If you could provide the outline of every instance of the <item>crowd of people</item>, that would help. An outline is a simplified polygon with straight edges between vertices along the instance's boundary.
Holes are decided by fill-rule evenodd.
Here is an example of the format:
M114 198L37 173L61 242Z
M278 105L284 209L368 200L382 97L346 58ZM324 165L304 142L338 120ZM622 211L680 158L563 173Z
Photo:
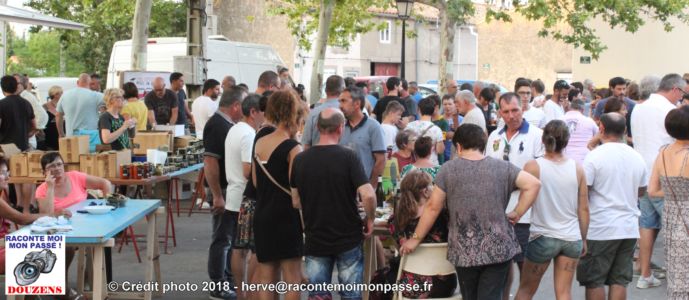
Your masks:
M667 276L669 299L689 298L689 277L682 268L689 263L689 230L685 221L689 208L683 200L689 199L689 104L688 79L676 74L643 78L639 84L615 76L605 89L596 90L589 79L580 84L557 80L548 96L542 81L517 78L512 92L501 93L497 86L479 82L458 86L454 80L447 81L445 94L422 97L415 82L389 77L382 98L369 91L366 83L334 75L325 80L325 98L309 107L300 88L289 83L289 69L262 72L253 92L230 76L205 81L200 96L189 103L182 73L171 73L167 89L163 78L154 79L151 92L141 99L133 82L101 93L95 77L82 73L74 89L51 88L46 103L35 100L25 75L3 76L0 82L5 98L0 101L0 144L13 143L21 150L35 149L56 150L59 136L89 135L93 145L118 150L130 148L136 132L161 124L190 124L204 144L204 172L212 214L207 273L219 288L210 292L211 299L274 299L274 291L242 291L242 283L330 283L336 266L338 283L364 283L364 239L372 235L376 213L376 192L387 161L394 160L399 177L387 192L392 194L392 215L386 224L401 255L411 255L420 243L449 243L447 260L456 267L456 273L431 276L403 272L402 283L430 284L430 291L405 291L405 298L451 297L458 287L464 299L509 299L514 279L519 278L517 300L533 298L546 271L554 261L554 286L557 299L570 299L574 275L590 300L607 298L623 299L632 280L637 255L640 275L635 287L643 289L661 285L658 277ZM7 159L0 159L0 187L1 193L0 216L23 225L42 215L65 215L67 206L86 198L85 189L99 189L108 194L112 188L107 180L78 172L65 172L63 159L55 152L48 152L41 161L47 180L34 191L31 184L8 188ZM373 282L396 282L400 257L386 257L382 241L375 239L379 267ZM666 272L651 269L652 247L661 228L665 228ZM309 291L309 299L331 299L329 290ZM361 291L341 291L342 298L361 298ZM287 291L285 299L300 299L300 291ZM371 298L388 299L393 295L373 292Z

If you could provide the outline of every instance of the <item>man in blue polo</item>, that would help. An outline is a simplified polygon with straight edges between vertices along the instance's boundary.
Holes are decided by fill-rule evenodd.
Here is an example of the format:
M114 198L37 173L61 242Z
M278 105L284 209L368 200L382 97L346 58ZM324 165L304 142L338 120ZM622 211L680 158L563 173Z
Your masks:
M357 153L362 163L366 175L374 189L377 188L378 183L377 179L382 173L385 163L385 156L386 148L384 142L381 126L375 118L369 118L363 114L362 108L365 104L365 95L362 89L354 86L345 89L339 97L340 108L344 114L347 120L344 133L340 141L340 144L353 150Z
M344 79L338 75L331 75L326 81L325 87L326 97L326 101L320 105L318 105L311 110L306 120L306 123L304 128L301 142L305 149L319 142L319 132L317 126L317 119L320 113L327 108L337 108L339 105L338 100L345 86Z
M486 156L490 156L497 159L505 160L522 169L527 162L543 155L542 138L542 130L536 127L531 125L523 119L523 113L519 97L514 93L506 93L499 98L500 115L506 124L502 129L493 131L488 138L486 148ZM528 210L515 226L515 232L522 250L521 254L514 257L514 262L516 262L521 272L530 233L530 210ZM518 191L512 192L506 212L512 212L517 204L520 192ZM508 280L505 289L507 295L510 289L513 277L511 269L508 275Z

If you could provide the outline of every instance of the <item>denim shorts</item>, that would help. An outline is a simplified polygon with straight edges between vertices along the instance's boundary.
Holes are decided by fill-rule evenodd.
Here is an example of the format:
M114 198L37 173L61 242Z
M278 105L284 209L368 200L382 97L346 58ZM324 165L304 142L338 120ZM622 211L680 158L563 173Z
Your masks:
M337 266L338 274L338 283L343 284L361 284L363 280L364 260L362 243L353 248L338 254L330 256L305 256L305 272L310 284L331 284L334 265ZM361 299L362 295L360 290L353 289L349 291L345 290L339 292L342 299ZM329 291L318 290L309 292L309 299L321 299L328 298L332 296Z
M606 285L620 285L625 287L630 283L633 278L633 263L632 259L637 239L623 239L619 240L607 240L603 241L593 240L587 240L588 247L586 255L580 259L577 269L576 276L579 283L587 288L597 288Z
M662 223L662 215L664 207L664 198L650 197L647 192L645 195L639 198L639 206L641 213L639 220L639 224L640 228L645 229L661 229Z
M559 256L567 256L565 257L576 259L580 257L583 246L583 242L581 240L575 241L566 241L545 236L540 236L530 241L527 248L526 258L530 261L539 264L546 263Z

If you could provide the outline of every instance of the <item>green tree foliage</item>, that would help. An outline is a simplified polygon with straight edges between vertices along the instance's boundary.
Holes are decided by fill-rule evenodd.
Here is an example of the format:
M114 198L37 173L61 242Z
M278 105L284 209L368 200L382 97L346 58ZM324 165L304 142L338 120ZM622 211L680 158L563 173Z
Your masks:
M87 28L82 31L66 30L52 30L59 33L60 40L66 47L68 57L84 64L80 72L96 72L102 76L106 75L110 55L113 44L117 41L131 38L135 1L127 0L29 0L24 4L42 13L85 24ZM184 2L167 0L154 0L149 28L149 37L186 36L186 6ZM59 66L59 60L50 62ZM68 59L67 70L71 69ZM42 28L38 27L32 31L38 31Z
M7 71L8 74L15 73L26 73L33 77L52 77L59 76L60 72L59 68L60 56L60 33L56 31L39 31L41 32L31 33L26 41L17 37L9 39L11 47L8 52L8 56L16 56L20 63L13 63L8 60ZM81 72L84 67L83 63L71 56L65 55L66 63L66 76L75 76ZM8 35L13 33L8 32Z
M393 7L395 4L394 0L335 0L332 21L329 26L327 45L348 48L356 35L367 32L373 29L384 29L385 24L377 22L372 18L375 14L368 8L375 7L383 10ZM288 26L297 40L300 47L306 50L310 50L312 45L312 38L314 34L318 29L318 20L321 7L321 1L317 0L282 0L276 2L268 11L273 14L288 16Z

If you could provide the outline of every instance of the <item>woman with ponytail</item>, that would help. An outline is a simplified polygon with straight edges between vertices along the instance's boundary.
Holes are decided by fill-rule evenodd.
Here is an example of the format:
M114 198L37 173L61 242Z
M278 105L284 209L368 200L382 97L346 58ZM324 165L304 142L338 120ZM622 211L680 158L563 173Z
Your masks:
M390 231L396 242L400 245L407 239L411 239L425 205L430 197L433 187L432 179L430 175L420 170L412 170L403 178L399 197L396 201L393 214L388 221ZM425 276L403 271L399 284L410 284L420 286L433 286L429 291L403 291L403 297L420 299L429 298L444 298L452 296L457 286L457 278L455 274L447 275ZM447 242L448 231L447 227L448 217L447 211L443 210L430 231L421 242L426 243L443 243ZM399 262L399 257L395 257L390 262L390 267L380 270L376 276L382 281L377 283L393 283L398 272ZM385 294L373 293L370 299L392 299L392 293Z
M567 124L560 120L553 120L547 124L543 131L542 140L546 151L543 157L528 162L523 169L541 180L541 188L537 198L532 207L530 238L528 246L519 289L516 299L531 299L537 290L543 275L548 268L551 260L555 260L554 283L556 299L571 299L571 287L579 257L586 254L586 239L589 223L588 192L584 172L581 166L572 159L564 156L563 151L568 144L570 133Z

